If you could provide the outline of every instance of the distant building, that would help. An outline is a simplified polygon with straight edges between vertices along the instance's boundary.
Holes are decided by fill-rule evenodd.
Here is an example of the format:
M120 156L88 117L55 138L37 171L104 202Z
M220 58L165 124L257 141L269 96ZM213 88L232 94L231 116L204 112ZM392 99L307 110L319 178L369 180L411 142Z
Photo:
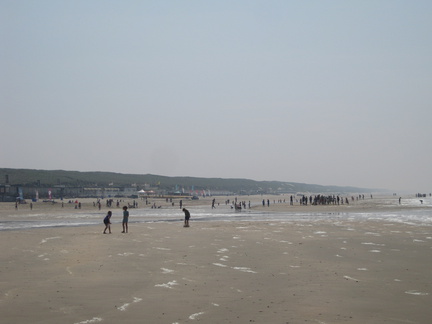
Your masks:
M0 202L15 202L18 196L18 187L9 185L10 184L5 184L7 185L0 185Z

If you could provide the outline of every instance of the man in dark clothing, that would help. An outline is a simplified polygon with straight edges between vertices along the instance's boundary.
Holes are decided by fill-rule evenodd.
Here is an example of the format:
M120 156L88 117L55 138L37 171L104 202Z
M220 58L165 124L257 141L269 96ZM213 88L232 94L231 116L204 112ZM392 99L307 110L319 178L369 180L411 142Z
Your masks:
M184 227L189 227L190 212L185 208L182 209L185 214Z

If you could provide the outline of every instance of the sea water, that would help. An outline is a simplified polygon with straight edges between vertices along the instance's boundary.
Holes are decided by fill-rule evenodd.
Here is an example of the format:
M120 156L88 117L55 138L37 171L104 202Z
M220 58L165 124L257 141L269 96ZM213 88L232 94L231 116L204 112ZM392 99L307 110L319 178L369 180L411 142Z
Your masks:
M432 225L432 197L422 198L423 204L419 198L407 199L402 200L400 209L394 208L390 212L388 207L395 207L395 199L382 198L374 200L373 211L350 211L346 205L342 212L292 212L286 211L282 212L262 211L247 208L237 212L229 206L222 205L213 210L210 206L196 206L189 208L191 215L191 222L234 221L270 221L299 222L303 221L314 222L334 222L343 220L352 221L377 221L396 222L414 225ZM52 227L65 227L99 225L103 227L103 220L105 212L98 211L69 213L67 212L48 215L47 214L29 213L23 221L21 216L10 215L4 220L0 220L0 231L7 230L30 229ZM129 224L138 223L169 222L183 222L184 215L180 208L173 208L156 209L146 208L130 209ZM121 223L122 219L122 211L113 209L112 224Z

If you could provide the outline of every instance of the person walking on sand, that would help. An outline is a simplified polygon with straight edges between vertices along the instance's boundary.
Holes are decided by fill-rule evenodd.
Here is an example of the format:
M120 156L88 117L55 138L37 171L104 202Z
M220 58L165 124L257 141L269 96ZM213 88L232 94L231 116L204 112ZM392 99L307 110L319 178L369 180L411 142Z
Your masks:
M183 208L182 211L184 212L185 216L184 223L184 227L189 227L190 212L185 208Z
M106 230L108 229L110 234L111 234L111 229L110 224L111 226L110 219L112 215L112 213L113 212L109 211L108 212L104 219L105 229L103 233L104 234L106 234Z
M122 233L128 233L128 221L129 215L128 208L129 207L125 206L123 208L123 219L122 223L123 229Z

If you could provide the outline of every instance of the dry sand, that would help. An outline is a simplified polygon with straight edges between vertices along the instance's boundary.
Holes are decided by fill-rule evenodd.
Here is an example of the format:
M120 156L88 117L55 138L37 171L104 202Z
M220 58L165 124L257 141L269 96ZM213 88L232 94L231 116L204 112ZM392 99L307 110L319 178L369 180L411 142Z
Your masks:
M414 226L377 221L261 222L193 222L192 214L191 228L183 228L181 223L130 224L130 234L121 234L121 225L113 224L113 234L102 235L104 225L73 228L54 228L8 231L1 231L0 236L1 251L0 256L0 323L196 323L392 323L430 323L432 316L432 228L428 226ZM9 207L3 207L3 216L11 212Z

